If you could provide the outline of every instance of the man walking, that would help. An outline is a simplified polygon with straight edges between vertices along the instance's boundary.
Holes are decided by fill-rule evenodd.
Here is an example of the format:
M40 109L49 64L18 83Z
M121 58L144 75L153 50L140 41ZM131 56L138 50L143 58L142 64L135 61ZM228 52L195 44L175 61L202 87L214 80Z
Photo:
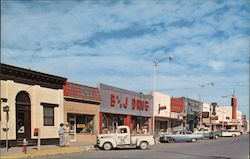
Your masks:
M65 130L63 126L65 124L61 123L59 129L58 133L59 131L59 146L61 147L65 146L64 143L64 136Z

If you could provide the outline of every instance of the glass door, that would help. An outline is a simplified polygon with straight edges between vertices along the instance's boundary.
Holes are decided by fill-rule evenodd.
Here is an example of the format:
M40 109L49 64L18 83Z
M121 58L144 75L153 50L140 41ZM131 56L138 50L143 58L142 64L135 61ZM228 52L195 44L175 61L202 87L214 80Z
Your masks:
M70 125L70 130L69 134L70 138L70 142L75 142L76 140L76 116L74 115L70 115L69 118L69 122L68 122Z

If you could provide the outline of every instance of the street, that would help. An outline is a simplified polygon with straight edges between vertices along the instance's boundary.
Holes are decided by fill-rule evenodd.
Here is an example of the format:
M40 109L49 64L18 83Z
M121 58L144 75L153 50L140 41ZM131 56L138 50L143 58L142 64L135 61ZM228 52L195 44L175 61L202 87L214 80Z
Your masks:
M130 149L119 149L108 151L101 150L90 152L86 152L69 154L52 156L40 157L40 159L45 158L75 158L73 159L80 158L138 158L168 158L172 159L177 158L192 158L224 159L222 158L229 159L245 159L249 158L249 134L245 135L238 137L234 138L230 137L219 138L218 140L200 140L195 143L189 143L191 142L183 143L160 143L153 146L148 150Z

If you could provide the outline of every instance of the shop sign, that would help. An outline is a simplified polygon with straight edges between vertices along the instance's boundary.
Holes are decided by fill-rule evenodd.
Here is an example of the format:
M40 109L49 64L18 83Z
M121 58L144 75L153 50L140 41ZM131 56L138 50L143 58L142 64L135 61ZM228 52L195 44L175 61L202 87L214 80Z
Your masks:
M200 102L197 102L190 99L188 99L188 106L193 107L199 108L201 104Z
M136 92L134 92L127 90L114 87L102 84L100 84L100 90L102 98L102 102L100 106L100 110L101 112L123 114L127 114L139 116L153 116L153 97L150 95L141 94Z
M167 110L166 105L162 106L159 104L158 114L160 114L161 109L162 110L166 110L166 108Z
M118 96L120 95L110 94L110 106L113 107L117 106L121 108L127 109L128 105L128 101L129 102L131 103L129 104L131 105L133 110L147 111L149 110L149 102L145 100L132 98L131 101L129 101L129 98L127 97L126 96L122 102L121 98Z
M211 120L218 120L218 116L211 116L211 118L210 116Z
M85 128L85 124L77 124L77 128Z
M202 117L205 118L209 118L209 112L202 112Z

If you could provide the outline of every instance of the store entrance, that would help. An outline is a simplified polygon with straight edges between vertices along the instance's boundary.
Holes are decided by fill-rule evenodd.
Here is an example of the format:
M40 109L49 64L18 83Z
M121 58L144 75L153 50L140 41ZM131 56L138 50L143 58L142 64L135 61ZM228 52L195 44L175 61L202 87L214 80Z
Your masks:
M70 142L75 142L76 140L76 116L71 114L67 116L70 118L68 118L68 122L70 126L70 133L69 131L70 135L69 133L70 137Z
M31 139L31 110L30 99L28 93L24 91L22 91L18 93L16 97L16 137L17 141L21 141L24 139L28 140Z

